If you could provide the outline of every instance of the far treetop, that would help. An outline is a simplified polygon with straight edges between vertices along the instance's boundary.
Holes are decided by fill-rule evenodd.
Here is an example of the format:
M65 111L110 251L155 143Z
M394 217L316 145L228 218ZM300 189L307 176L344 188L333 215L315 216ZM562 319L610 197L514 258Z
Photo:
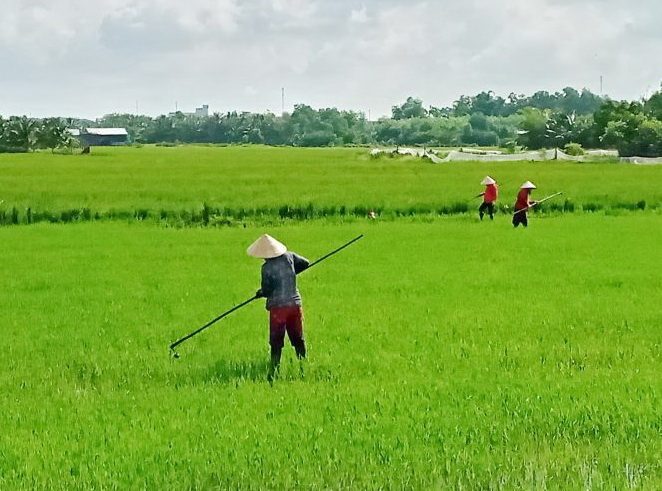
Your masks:
M563 148L569 144L587 148L616 148L622 156L662 156L662 90L652 94L647 100L618 102L585 89L580 91L567 87L558 92L539 91L530 96L512 93L504 98L491 91L482 92L474 96L462 96L449 107L425 107L420 99L408 97L404 103L392 106L392 117L370 122L364 113L333 108L316 109L304 104L296 104L292 112L279 115L232 111L207 115L178 112L154 117L131 114L108 114L94 121L65 118L49 118L38 123L25 117L0 118L0 149L14 149L51 148L53 138L42 138L43 143L35 145L36 135L58 134L57 125L67 128L125 128L131 142L165 144L192 143L215 144L254 144L304 146L372 145L438 147L469 146L539 149L544 148ZM42 125L49 130L39 130Z

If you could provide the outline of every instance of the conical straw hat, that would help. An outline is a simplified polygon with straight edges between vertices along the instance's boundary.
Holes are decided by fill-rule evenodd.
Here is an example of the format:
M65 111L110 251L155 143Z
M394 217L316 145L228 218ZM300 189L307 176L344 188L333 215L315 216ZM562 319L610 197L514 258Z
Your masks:
M526 181L521 187L520 189L536 189L536 186L530 181Z
M287 250L286 246L266 233L259 238L246 250L248 255L259 258L272 258L280 256L286 252Z
M496 184L496 181L492 178L490 176L486 176L481 182L482 185L489 185Z

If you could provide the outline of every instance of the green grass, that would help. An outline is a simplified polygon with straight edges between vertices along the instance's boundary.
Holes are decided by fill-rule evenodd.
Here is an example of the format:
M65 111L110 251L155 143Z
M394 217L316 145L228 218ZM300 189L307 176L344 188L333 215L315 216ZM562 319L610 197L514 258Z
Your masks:
M608 163L534 162L457 162L434 165L420 159L370 159L368 149L308 149L253 147L183 147L95 148L90 155L0 154L1 223L12 223L12 208L21 223L29 222L27 208L35 221L66 221L100 218L167 218L172 222L204 222L202 212L204 204L212 211L211 224L243 223L247 220L264 224L283 217L296 219L323 216L364 215L365 210L376 209L384 216L463 212L479 204L472 197L484 189L479 183L487 173L496 177L501 184L501 203L512 207L519 185L529 179L537 184L534 199L564 190L564 197L544 204L567 210L584 208L588 210L654 208L662 207L662 192L658 184L662 176L662 166L642 166Z
M144 223L111 222L0 228L3 274L0 278L4 369L0 373L0 489L658 489L662 484L661 372L662 368L659 251L662 229L658 211L532 216L529 229L513 229L502 214L492 223L465 216L338 223L322 220L265 228L163 228ZM302 378L290 346L285 349L282 377L272 387L266 382L267 314L261 302L253 302L180 346L180 360L170 358L167 345L252 295L258 284L260 262L245 255L245 248L264 231L313 260L363 232L364 239L300 276L310 356ZM417 166L409 172L430 172L441 167Z

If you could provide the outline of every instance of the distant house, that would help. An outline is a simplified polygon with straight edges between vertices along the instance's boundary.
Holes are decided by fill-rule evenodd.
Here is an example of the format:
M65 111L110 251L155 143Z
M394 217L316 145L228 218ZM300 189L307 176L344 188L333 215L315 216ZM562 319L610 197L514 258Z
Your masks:
M80 140L83 147L98 146L124 145L129 143L129 136L127 130L124 128L84 128L76 137Z
M186 116L209 117L209 104L204 104L200 107L196 107L194 113L188 112L177 111L168 113L168 116L171 117L177 116L179 114Z

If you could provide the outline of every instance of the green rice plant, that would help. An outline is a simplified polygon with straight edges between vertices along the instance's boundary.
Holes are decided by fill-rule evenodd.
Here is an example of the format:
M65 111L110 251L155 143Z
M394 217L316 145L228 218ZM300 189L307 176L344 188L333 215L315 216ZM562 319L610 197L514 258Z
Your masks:
M248 210L261 210L267 219L290 218L286 209L301 217L320 216L321 210L337 210L338 216L351 215L355 209L378 209L395 214L427 214L443 210L443 214L464 212L464 203L483 188L478 184L487 173L500 181L500 203L512 207L519 185L526 180L533 180L538 187L533 198L563 191L576 207L602 209L623 203L638 204L645 202L647 208L660 209L662 194L658 185L662 167L606 163L544 162L452 162L434 165L420 158L410 161L371 159L366 148L296 149L292 148L187 146L167 147L144 146L123 148L94 148L90 155L55 155L44 153L0 155L0 184L6 209L16 208L20 222L25 222L25 209L30 208L34 216L47 212L54 217L75 209L89 209L93 215L115 220L147 209L149 216L158 217L163 209L179 218L181 211L226 209L236 221L252 215ZM204 211L201 224L207 222Z
M591 212L595 212L604 209L603 205L599 203L594 203L590 202L588 203L584 203L582 206L583 210L586 211Z
M331 219L278 222L271 226L204 228L155 227L151 221L79 222L0 228L3 274L0 278L4 367L0 372L0 424L0 487L13 490L58 489L655 489L662 485L660 408L662 353L658 300L662 285L659 273L660 216L656 211L627 212L621 217L605 213L532 214L528 229L513 229L505 215L484 223L465 215L335 222ZM289 344L285 349L281 376L272 386L265 381L268 352L267 314L260 299L179 346L180 360L170 358L167 345L252 295L259 282L260 262L244 254L247 246L264 231L313 260L362 232L364 239L300 276L309 356L301 371Z

